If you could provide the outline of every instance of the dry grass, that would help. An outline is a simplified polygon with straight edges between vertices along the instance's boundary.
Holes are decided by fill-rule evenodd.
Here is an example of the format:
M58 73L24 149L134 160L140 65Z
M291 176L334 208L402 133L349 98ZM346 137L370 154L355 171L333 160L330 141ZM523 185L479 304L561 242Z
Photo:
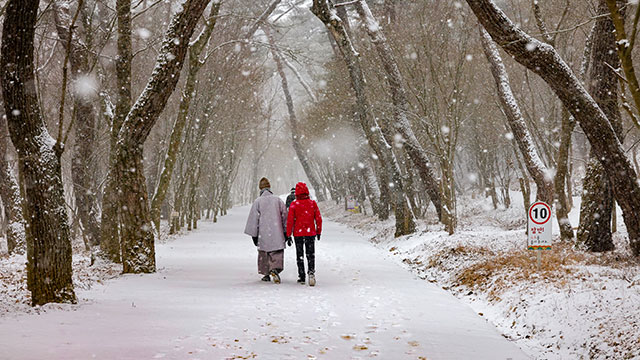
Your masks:
M429 267L442 268L445 264L449 263L452 258L474 258L488 257L493 255L487 248L481 247L474 247L463 245L459 245L452 248L445 248L429 258Z
M499 253L494 256L485 257L480 261L463 270L457 277L461 285L465 285L471 287L482 286L493 277L497 274L504 273L513 280L528 280L533 276L551 279L558 277L558 273L566 273L571 272L569 266L584 262L584 254L580 252L567 250L567 247L558 249L557 246L555 250L549 251L545 251L542 255L540 269L537 268L535 252L526 250L525 249L512 252Z
M537 268L536 253L525 249L507 252L495 252L483 247L477 247L460 245L452 248L443 249L429 258L427 266L442 269L452 264L452 260L464 260L468 262L456 271L453 279L455 287L465 287L471 289L482 289L488 293L489 299L495 301L500 299L500 294L515 283L530 281L542 281L560 288L565 287L571 278L578 276L577 272L581 266L599 266L619 269L638 266L638 260L626 255L614 252L598 254L585 252L565 243L554 244L554 250L542 252L540 268ZM414 260L410 263L416 264Z

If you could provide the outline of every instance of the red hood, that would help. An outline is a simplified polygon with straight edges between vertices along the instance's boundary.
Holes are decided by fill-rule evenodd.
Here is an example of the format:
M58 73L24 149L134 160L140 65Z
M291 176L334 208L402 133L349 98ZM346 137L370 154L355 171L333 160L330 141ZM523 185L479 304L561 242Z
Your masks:
M296 184L295 193L296 199L300 200L303 199L308 199L309 197L309 191L305 183L301 182L300 182Z

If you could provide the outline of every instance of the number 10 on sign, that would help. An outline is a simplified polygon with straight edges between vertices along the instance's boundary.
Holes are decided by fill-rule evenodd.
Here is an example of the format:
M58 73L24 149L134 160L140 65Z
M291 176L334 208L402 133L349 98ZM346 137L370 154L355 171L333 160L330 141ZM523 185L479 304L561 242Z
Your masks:
M552 232L551 209L549 205L543 202L537 202L530 206L528 213L528 240L527 245L529 250L551 250Z

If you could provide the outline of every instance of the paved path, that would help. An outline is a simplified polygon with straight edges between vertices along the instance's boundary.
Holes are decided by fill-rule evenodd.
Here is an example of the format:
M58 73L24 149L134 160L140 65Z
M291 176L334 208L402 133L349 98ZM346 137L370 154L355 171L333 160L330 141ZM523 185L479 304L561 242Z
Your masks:
M188 235L157 247L158 273L150 275L127 275L78 294L85 302L74 311L53 310L41 315L24 315L0 319L0 359L248 359L361 359L375 357L379 359L527 359L523 353L468 307L435 285L418 279L388 258L388 254L371 246L363 237L345 227L329 221L325 222L322 240L316 243L318 285L314 288L296 284L295 249L287 248L282 284L264 283L256 272L256 252L250 238L242 234L248 207L234 209L218 223L201 222L200 229Z

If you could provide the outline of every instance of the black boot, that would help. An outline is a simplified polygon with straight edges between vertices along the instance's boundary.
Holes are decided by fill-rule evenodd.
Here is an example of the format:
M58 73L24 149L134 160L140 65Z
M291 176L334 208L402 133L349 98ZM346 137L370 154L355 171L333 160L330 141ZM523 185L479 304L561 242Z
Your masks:
M298 284L300 284L304 285L305 283L305 278L303 277L299 277L297 281Z
M266 282L270 282L271 280L269 275L265 275L261 280Z

